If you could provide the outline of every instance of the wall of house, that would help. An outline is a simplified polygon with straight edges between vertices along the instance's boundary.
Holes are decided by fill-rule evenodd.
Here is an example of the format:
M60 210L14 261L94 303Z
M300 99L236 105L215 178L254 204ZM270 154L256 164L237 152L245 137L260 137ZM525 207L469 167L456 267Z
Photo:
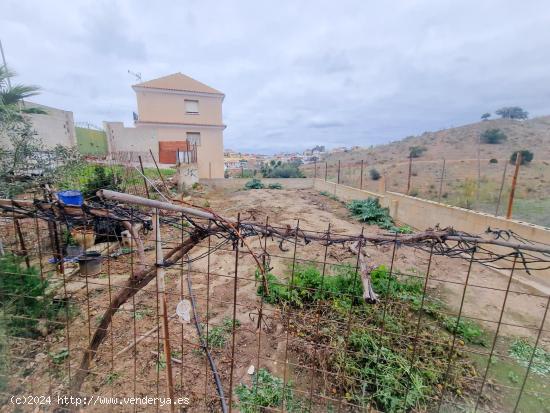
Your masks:
M198 169L199 177L203 179L214 178L223 178L224 174L223 161L223 137L221 129L207 128L173 127L151 127L141 126L133 128L126 128L122 122L104 122L110 153L128 153L127 158L131 155L136 161L141 154L145 162L151 162L149 153L151 149L158 163L159 155L159 141L185 141L187 137L187 132L199 132L201 136L201 143L197 148Z
M29 115L33 128L46 147L51 148L59 144L65 146L72 146L76 145L76 138L73 115L72 112L50 107L29 102L25 102L25 107L36 107L48 112L45 114L33 114Z
M139 122L187 123L198 124L218 125L222 125L222 97L216 95L208 96L202 95L184 94L181 92L153 91L146 91L136 90ZM199 100L199 114L186 114L185 99Z
M207 128L175 127L164 127L157 129L158 137L158 141L185 141L187 137L187 132L198 132L201 136L201 140L200 144L197 148L198 171L200 179L219 178L223 178L224 174L223 143L223 133L221 129ZM158 151L158 143L157 145L157 153Z

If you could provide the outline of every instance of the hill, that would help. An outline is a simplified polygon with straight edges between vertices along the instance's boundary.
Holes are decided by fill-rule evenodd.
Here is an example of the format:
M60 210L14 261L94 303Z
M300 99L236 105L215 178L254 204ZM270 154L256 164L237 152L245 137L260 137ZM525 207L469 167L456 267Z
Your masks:
M535 155L533 163L521 167L514 205L514 217L534 223L550 226L550 129L550 115L522 121L503 119L489 120L410 137L383 145L327 154L317 165L317 177L325 177L325 161L328 165L327 178L335 182L338 176L337 165L341 162L340 182L347 185L358 187L362 184L363 188L378 191L379 183L370 178L369 171L374 168L384 176L386 189L403 193L407 191L410 148L416 146L427 148L419 157L413 159L410 189L409 194L427 199L440 200L449 204L494 213L504 214L514 168L509 162L512 152L523 149L531 150ZM508 138L500 144L479 144L480 134L489 129L501 129ZM315 174L314 165L306 165L302 168L308 177ZM360 164L362 160L365 166L362 180L360 174ZM445 169L443 172L443 159L445 159Z
M480 134L487 129L501 129L509 138L501 144L480 144L480 158L485 159L495 158L500 159L508 159L513 151L520 149L528 149L536 153L535 160L550 160L550 116L544 116L522 121L503 119L489 120L433 132L426 132L419 136L411 136L404 139L383 145L327 155L326 160L331 161L363 161L373 164L401 161L408 159L409 148L413 146L422 146L427 149L419 159L424 160L439 160L443 159L452 160L477 159L478 142Z

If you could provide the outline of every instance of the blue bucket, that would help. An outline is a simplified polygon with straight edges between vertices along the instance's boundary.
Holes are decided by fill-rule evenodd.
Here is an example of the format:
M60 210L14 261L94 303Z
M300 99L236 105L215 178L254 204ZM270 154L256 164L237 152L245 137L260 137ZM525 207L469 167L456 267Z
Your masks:
M58 197L61 202L66 205L81 206L83 203L83 197L81 192L76 190L65 190L67 191L58 192Z

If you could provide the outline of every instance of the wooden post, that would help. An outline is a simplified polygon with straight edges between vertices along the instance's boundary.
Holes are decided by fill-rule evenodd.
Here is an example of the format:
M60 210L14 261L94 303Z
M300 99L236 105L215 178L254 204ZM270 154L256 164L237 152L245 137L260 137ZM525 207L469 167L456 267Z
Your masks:
M478 140L477 160L478 162L477 186L476 191L477 191L476 195L476 199L479 203L480 192L481 172L480 150L481 140L481 135L479 135Z
M19 241L22 254L25 258L25 261L27 269L31 268L30 267L30 262L27 249L25 243L22 233L19 221L18 219L14 219L14 222L17 234Z
M446 161L447 160L443 159L443 164L441 174L439 190L438 197L438 203L440 202L442 193L443 184L445 176L445 169Z
M328 162L325 162L325 182L327 181L328 171Z
M516 185L517 183L517 179L522 158L521 153L522 152L517 152L516 158L515 169L513 177L511 189L508 202L508 206L506 218L509 219L512 217L513 202L514 198Z
M499 191L499 195L498 198L495 212L495 216L498 216L500 205L503 189L505 181L508 163L509 162L505 162L505 165L503 173L500 187Z
M166 375L168 390L168 395L171 401L170 407L172 413L175 411L174 398L174 393L172 371L172 363L169 337L168 318L167 299L165 291L165 281L164 258L161 243L161 235L158 209L155 209L154 216L156 237L155 235L156 253L156 265L158 293L160 294L162 315L163 342L164 348L164 353L166 361Z
M209 179L212 179L212 175L211 162L209 162Z
M153 161L155 165L157 172L162 182L168 193L170 193L170 190L160 170L153 153L151 149L150 148L150 153ZM178 156L178 163L179 161L179 154ZM179 147L178 149L178 155L179 153Z
M337 177L337 184L340 184L340 174L341 162L342 161L338 160L338 164Z
M146 178L145 175L144 169L143 167L141 155L138 156L139 161L141 172L143 176L143 180L147 198L150 198L150 196Z
M317 175L317 159L315 159L314 162L314 179L316 179Z
M360 177L360 189L364 188L363 187L363 181L364 165L364 160L361 160Z
M410 189L411 183L412 165L412 157L410 154L409 158L409 162L408 177L407 188L406 193L408 196Z

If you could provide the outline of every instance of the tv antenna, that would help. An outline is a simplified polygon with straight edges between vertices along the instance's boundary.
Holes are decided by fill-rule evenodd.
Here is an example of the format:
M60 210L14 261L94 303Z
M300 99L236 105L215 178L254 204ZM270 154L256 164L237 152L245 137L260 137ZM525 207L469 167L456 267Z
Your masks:
M142 81L142 77L140 72L137 72L137 73L130 70L128 70L128 74L129 74L135 77L138 82L140 82Z

